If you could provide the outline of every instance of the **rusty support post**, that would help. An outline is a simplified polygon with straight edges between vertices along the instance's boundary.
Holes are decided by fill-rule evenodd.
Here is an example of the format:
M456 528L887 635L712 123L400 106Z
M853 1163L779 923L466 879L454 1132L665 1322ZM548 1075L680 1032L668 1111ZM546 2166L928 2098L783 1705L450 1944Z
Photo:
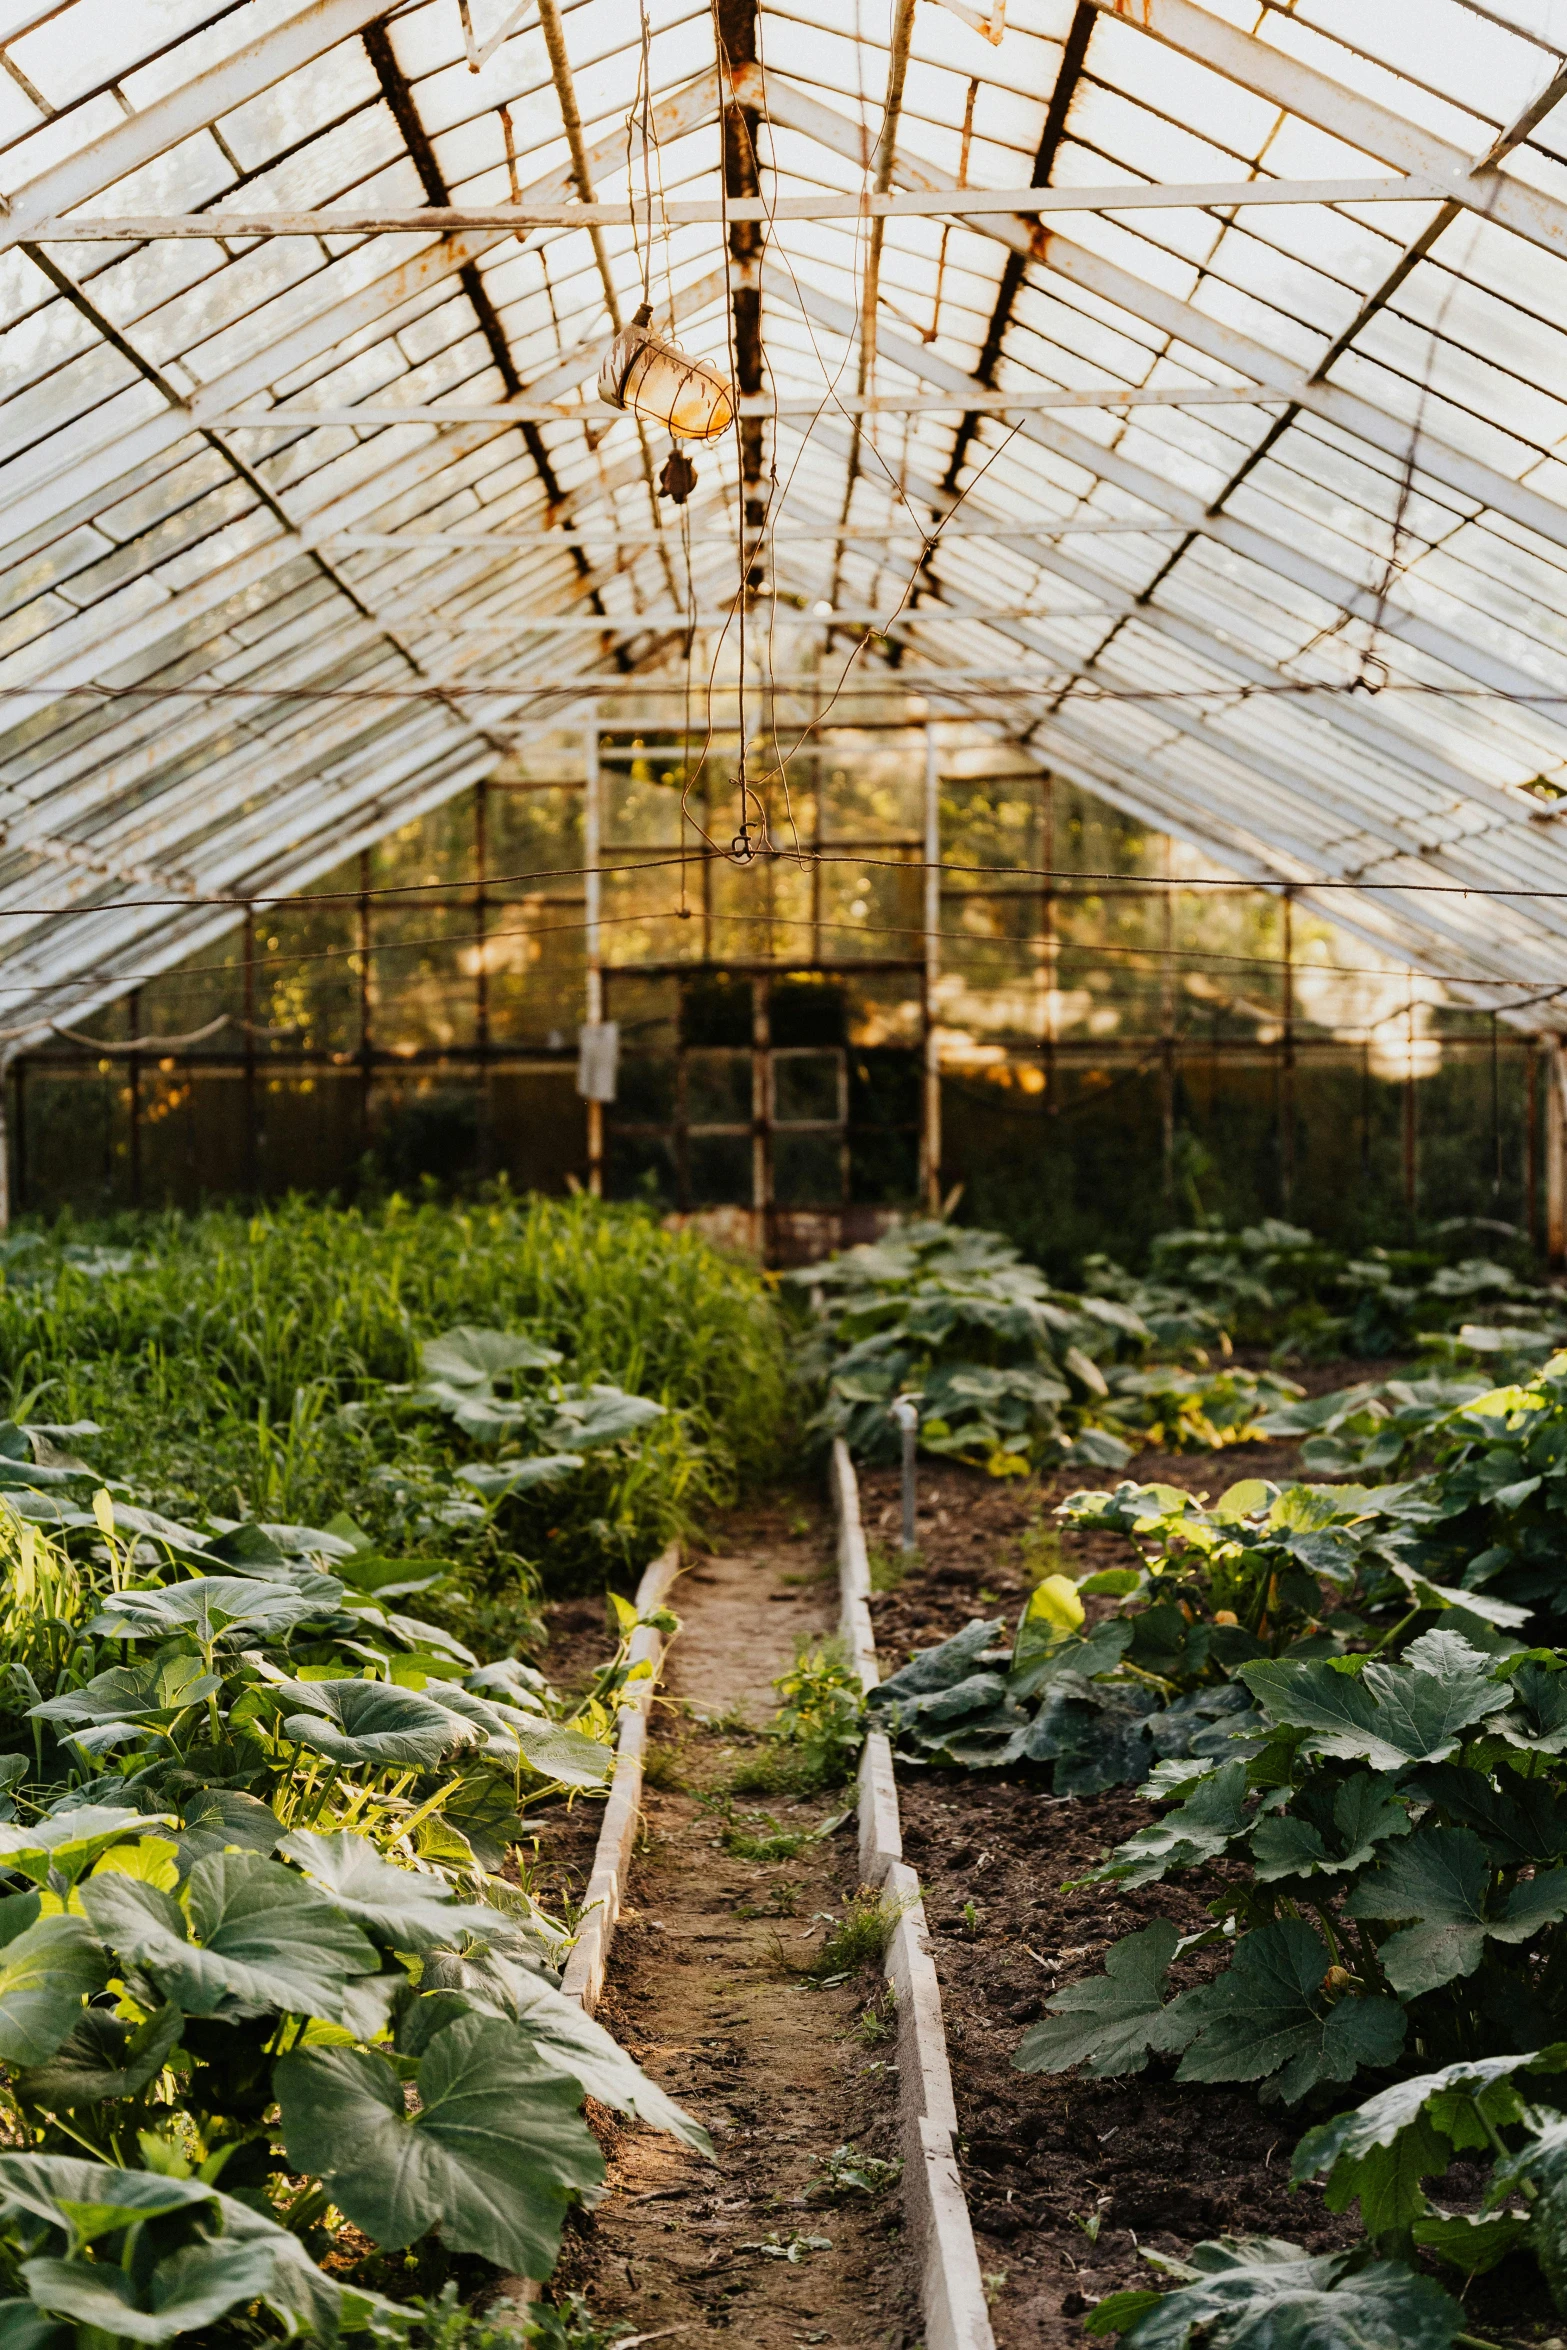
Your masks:
M371 910L370 885L371 860L369 850L359 854L359 887L357 903L357 953L359 980L359 1010L360 1036L358 1054L360 1073L360 1136L362 1153L369 1151L371 1128L371 1094L373 1067L373 1020Z
M595 722L586 728L584 736L584 813L583 834L585 918L585 1021L591 1028L601 1024L605 1015L601 950L602 881L601 870L601 800L598 726ZM596 1199L603 1195L604 1119L601 1101L587 1100L586 1113L589 1194Z
M243 1153L244 1183L247 1197L254 1202L258 1194L258 1146L256 1104L257 1084L255 1017L255 919L253 906L247 903L242 928L243 1079L244 1146Z
M938 1213L942 1196L942 1107L937 992L940 970L940 798L939 748L933 725L925 721L924 834L924 959L921 990L923 1081L922 1150L922 1191L928 1213Z
M133 1051L128 1057L127 1065L131 1198L133 1209L142 1205L140 1056ZM128 1019L132 1037L139 1035L141 1026L140 989L133 989L128 998Z
M1283 1214L1288 1218L1293 1204L1296 1168L1295 1031L1295 1005L1293 979L1293 892L1287 888L1283 893L1282 1025L1280 1075L1280 1193Z

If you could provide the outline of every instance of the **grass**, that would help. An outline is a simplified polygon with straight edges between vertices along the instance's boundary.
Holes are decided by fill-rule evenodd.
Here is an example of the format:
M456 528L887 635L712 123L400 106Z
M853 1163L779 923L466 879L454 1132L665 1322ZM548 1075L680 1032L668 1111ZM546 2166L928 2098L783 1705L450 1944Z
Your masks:
M452 1456L452 1432L428 1415L401 1432L396 1476L387 1475L382 1386L416 1376L419 1341L460 1323L525 1329L566 1356L572 1377L613 1382L676 1407L633 1455L609 1446L548 1500L528 1496L505 1505L505 1538L565 1583L631 1577L669 1538L690 1533L776 1458L788 1398L783 1331L762 1276L637 1209L512 1196L503 1189L464 1209L403 1201L349 1210L291 1200L249 1216L227 1207L12 1236L0 1282L0 1409L13 1417L102 1423L93 1456L176 1514L201 1511L319 1525L344 1509L389 1549L431 1532L431 1499Z
M797 1642L793 1665L773 1682L782 1700L760 1750L740 1763L731 1775L730 1786L735 1793L817 1793L843 1783L853 1772L863 1738L863 1694L857 1673L841 1640L835 1637L813 1645L803 1639Z
M1050 1576L1064 1573L1060 1528L1048 1523L1042 1516L1036 1516L1027 1524L1019 1544L1022 1571L1028 1584L1032 1587Z
M817 1952L808 1971L818 1979L852 1974L882 1963L899 1919L913 1903L913 1898L897 1899L871 1887L861 1887L851 1900L841 1918L834 1923Z
M867 1558L870 1586L873 1593L891 1593L899 1588L910 1570L922 1564L919 1550L907 1552L881 1545L868 1547Z
M816 1831L810 1829L786 1830L770 1813L752 1814L753 1825L731 1822L720 1832L723 1848L737 1858L763 1863L796 1859L814 1839Z

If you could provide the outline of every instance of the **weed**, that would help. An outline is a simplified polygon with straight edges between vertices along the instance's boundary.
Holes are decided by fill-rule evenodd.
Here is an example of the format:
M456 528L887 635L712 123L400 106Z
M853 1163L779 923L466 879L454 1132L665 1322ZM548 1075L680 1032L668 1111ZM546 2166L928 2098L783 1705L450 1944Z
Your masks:
M643 1767L644 1783L655 1789L669 1791L683 1791L687 1785L684 1751L683 1747L657 1743L649 1745L645 1753Z
M567 2292L556 2304L536 2304L522 2339L534 2350L612 2350L612 2346L625 2338L623 2327L615 2324L604 2326L594 2319L585 2295Z
M804 1888L798 1880L782 1879L770 1887L770 1904L773 1914L780 1916L793 1916L798 1914L800 1901Z
M816 1830L787 1830L768 1812L756 1812L751 1815L752 1826L730 1824L722 1830L721 1841L725 1850L738 1858L765 1863L795 1859L814 1839Z
M984 2272L981 2279L987 2307L993 2306L998 2295L1006 2286L1009 2280L1009 2271Z
M892 2036L896 2028L897 2001L895 1987L888 1982L874 1993L852 2028L855 2037L868 2047L880 2046Z
M1046 1522L1042 1515L1036 1515L1026 1527L1019 1544L1022 1570L1026 1581L1032 1586L1064 1571L1060 1529Z
M774 1788L793 1787L803 1793L838 1785L851 1775L863 1738L864 1699L859 1676L841 1640L833 1637L813 1647L806 1639L797 1642L793 1666L773 1681L782 1701L767 1735L773 1746Z
M518 2342L535 2340L534 2334L519 2332L523 2312L504 2304L505 2316L497 2308L494 2323L489 2312L481 2315L459 2304L457 2284L449 2281L436 2299L413 2303L423 2312L416 2336L421 2350L502 2350L515 2350Z
M965 1931L969 1939L975 1939L979 1928L980 1914L977 1904L971 1899L964 1903L961 1915Z
M818 2235L806 2235L796 2232L787 2239L781 2239L774 2230L766 2239L745 2244L740 2249L758 2252L769 2258L785 2260L792 2265L800 2265L808 2252L832 2249L831 2239Z
M821 2160L826 2176L812 2184L807 2192L840 2195L850 2192L858 2192L870 2196L878 2195L900 2178L903 2166L901 2158L885 2159L859 2153L852 2143L844 2143Z
M868 1547L867 1558L870 1586L874 1593L891 1593L900 1587L910 1569L922 1563L919 1551L905 1552L880 1545Z
M873 1965L880 1965L900 1917L912 1904L912 1897L893 1898L872 1887L861 1887L825 1938L809 1970L817 1978L848 1975Z

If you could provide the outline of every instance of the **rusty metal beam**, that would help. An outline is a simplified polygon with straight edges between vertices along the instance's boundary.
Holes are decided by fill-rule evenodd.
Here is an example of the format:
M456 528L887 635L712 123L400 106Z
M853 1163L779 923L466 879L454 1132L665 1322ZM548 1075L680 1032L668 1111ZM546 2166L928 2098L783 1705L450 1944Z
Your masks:
M1064 45L1061 64L1049 104L1031 178L1035 187L1048 186L1065 131L1068 115L1078 89L1097 15L1089 0L1078 0ZM977 381L992 386L1015 301L1026 270L1026 256L1014 250L1006 256L989 325L974 371ZM961 421L941 487L954 495L979 420L978 412L969 412Z

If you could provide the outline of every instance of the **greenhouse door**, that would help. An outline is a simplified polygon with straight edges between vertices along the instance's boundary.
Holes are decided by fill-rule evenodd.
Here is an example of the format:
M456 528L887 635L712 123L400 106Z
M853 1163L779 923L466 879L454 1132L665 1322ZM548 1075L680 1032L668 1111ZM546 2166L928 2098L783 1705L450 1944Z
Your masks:
M621 1027L618 1097L605 1117L606 1188L612 1196L645 1198L681 1213L733 1212L736 1236L777 1264L805 1260L845 1240L873 1236L895 1212L918 1206L922 1152L921 1055L916 1047L858 1046L849 1039L843 987L818 973L747 974L699 969L669 980L661 1002L650 1001L645 980L606 973L606 1015Z

